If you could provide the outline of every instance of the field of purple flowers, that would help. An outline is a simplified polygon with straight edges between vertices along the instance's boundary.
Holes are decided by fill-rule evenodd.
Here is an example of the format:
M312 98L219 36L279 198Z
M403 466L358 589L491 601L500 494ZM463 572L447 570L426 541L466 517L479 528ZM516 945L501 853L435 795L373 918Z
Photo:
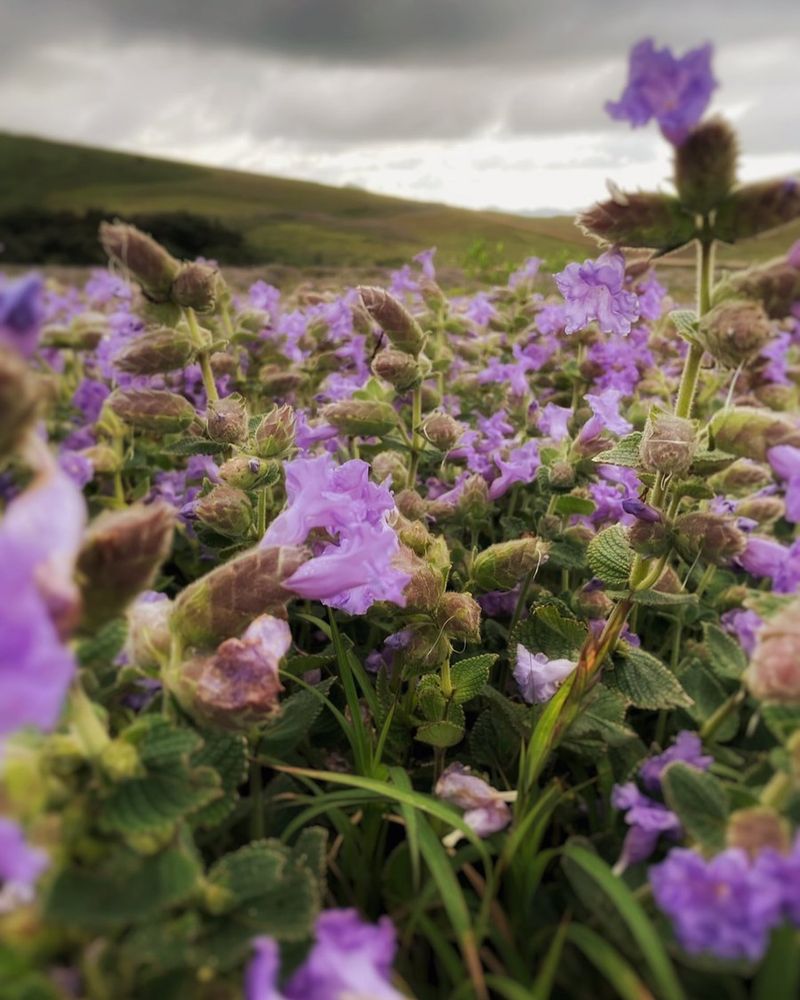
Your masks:
M614 192L577 220L600 243L599 256L546 276L531 257L501 286L450 296L438 286L434 249L392 275L391 286L286 294L262 281L235 293L209 261L180 262L136 228L109 221L99 234L112 266L76 288L33 275L0 280L0 811L0 999L5 1000L320 1000L613 998L794 1000L800 991L800 244L770 263L727 274L715 267L714 250L800 218L800 186L794 178L738 185L736 136L724 120L702 118L715 85L709 45L677 57L645 40L631 52L629 84L607 112L633 126L658 125L675 168L673 193ZM672 299L658 278L658 256L692 243L697 247L697 300Z

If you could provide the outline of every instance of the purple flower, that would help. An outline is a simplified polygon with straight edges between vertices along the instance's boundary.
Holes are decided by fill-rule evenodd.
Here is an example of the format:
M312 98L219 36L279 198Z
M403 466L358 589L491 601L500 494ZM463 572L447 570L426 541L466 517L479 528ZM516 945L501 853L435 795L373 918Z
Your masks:
M621 506L624 511L639 520L648 523L657 523L661 521L662 517L661 513L641 500L637 497L622 499Z
M745 550L737 558L738 563L746 572L758 577L773 576L781 565L788 550L778 542L772 539L759 536L749 536Z
M568 424L572 416L571 408L549 403L544 406L539 415L538 426L543 436L548 437L555 442L559 442L568 436Z
M772 848L764 848L756 859L754 867L760 876L765 879L772 879L781 891L784 917L800 928L800 834L797 834L791 851L787 854L782 854Z
M9 912L18 905L30 902L33 898L35 882L50 863L46 853L28 845L18 824L9 818L0 816L0 914Z
M434 246L415 255L412 259L421 266L422 275L426 278L432 281L436 279L436 271L433 261L437 248Z
M800 523L800 449L789 445L779 445L768 449L767 457L773 470L779 478L785 481L785 499L786 507L785 516L787 520L793 523Z
M592 321L596 321L604 333L629 334L633 323L641 315L638 299L634 293L625 290L625 261L618 251L608 251L595 260L585 260L583 264L571 263L561 272L555 276L556 283L566 302L566 333L570 334L584 328Z
M654 272L650 271L637 287L637 292L639 300L641 318L652 321L658 320L661 316L663 311L663 300L667 293L666 288L658 281Z
M673 145L680 145L700 119L707 107L712 93L717 84L711 70L712 45L706 45L689 51L680 58L674 57L668 48L656 49L652 39L647 38L638 43L631 49L628 82L619 101L606 103L605 108L614 120L627 121L634 127L645 125L654 117L657 121L663 134Z
M277 941L271 937L260 936L253 939L251 943L254 950L254 954L246 968L244 986L244 1000L286 1000L286 996L277 989L277 980L280 969L280 953Z
M496 317L497 313L495 308L491 302L488 293L481 291L472 296L465 311L465 315L477 326L482 327L486 327L492 319Z
M105 383L95 379L83 378L77 387L72 397L72 403L75 408L81 411L86 422L93 423L98 419L103 403L110 393L110 389Z
M434 787L436 796L446 802L463 810L463 820L481 837L486 837L505 828L511 821L511 811L502 794L486 782L470 773L470 769L457 762L447 766Z
M632 864L637 864L649 858L655 849L659 838L662 834L677 837L681 832L681 825L678 817L663 804L643 794L632 781L622 785L615 785L612 791L611 802L614 808L625 812L624 818L629 827L620 857L615 866L615 872L619 874Z
M708 861L690 849L674 848L662 863L651 868L649 876L656 903L670 918L681 946L691 954L710 953L719 958L759 960L765 952L771 930L780 920L783 900L780 888L773 879L764 878L756 866L751 865L745 851L738 849L727 849Z
M506 459L495 456L495 462L500 471L500 475L492 482L489 488L489 496L493 501L504 495L514 483L530 483L533 479L540 464L538 441L533 440L511 450Z
M623 393L617 389L607 389L598 394L588 394L584 396L594 414L581 429L578 438L580 444L585 445L597 439L603 431L607 430L616 434L628 434L632 429L633 425L620 414L619 408Z
M63 448L58 457L58 463L60 467L77 487L81 489L91 482L94 475L94 467L91 460L78 452Z
M800 240L796 240L788 251L786 259L788 264L796 269L800 269Z
M720 621L724 629L738 639L745 653L750 657L755 647L757 632L763 624L763 619L754 611L747 609L732 609L721 616Z
M564 680L575 670L577 663L567 659L551 659L541 652L533 654L521 644L517 644L516 661L513 672L523 698L528 703L544 703L552 698Z
M28 274L0 288L0 342L12 347L25 357L30 357L36 350L40 329L43 319L43 310L42 297L43 283L40 275Z
M542 263L541 257L531 256L526 259L521 266L510 275L508 281L508 287L513 290L528 282L532 282L537 276Z
M545 335L558 334L564 332L568 319L568 307L563 304L557 303L548 303L537 312L535 321L538 331Z
M661 777L666 767L671 763L679 761L698 770L704 771L708 769L713 762L714 757L702 754L702 743L698 734L690 731L681 731L676 737L672 746L660 754L652 757L643 763L639 770L640 776L645 787L651 792L659 792L661 788Z

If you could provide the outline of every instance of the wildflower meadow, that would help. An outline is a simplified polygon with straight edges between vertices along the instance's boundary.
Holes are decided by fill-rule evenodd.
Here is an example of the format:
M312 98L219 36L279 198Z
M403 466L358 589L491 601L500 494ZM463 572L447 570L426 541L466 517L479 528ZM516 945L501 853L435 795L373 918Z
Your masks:
M765 264L718 267L714 252L800 219L798 178L739 183L734 128L706 112L717 83L710 44L677 55L647 39L633 47L625 90L605 108L618 127L660 129L669 191L613 191L575 220L598 243L595 256L551 272L530 256L500 285L442 289L433 247L377 285L283 291L263 281L237 288L211 260L179 261L144 231L109 217L98 234L110 266L73 285L37 270L0 279L0 1000L489 1000L693 1000L794 1000L800 982L800 243ZM665 254L695 252L696 296L672 285Z

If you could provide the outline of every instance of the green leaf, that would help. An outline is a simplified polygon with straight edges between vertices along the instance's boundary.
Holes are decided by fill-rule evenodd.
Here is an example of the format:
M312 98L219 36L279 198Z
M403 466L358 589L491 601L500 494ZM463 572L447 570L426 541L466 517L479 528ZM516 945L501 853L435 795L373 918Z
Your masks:
M727 797L719 781L711 775L681 762L673 762L662 772L661 783L666 803L678 816L687 834L704 848L710 851L718 851L724 847L728 813Z
M194 768L177 767L173 770L154 771L141 778L136 778L117 784L103 804L100 820L102 828L136 838L146 835L166 835L184 817L192 814L221 795L221 783L219 774L210 767Z
M306 827L302 830L292 848L292 858L299 863L306 866L314 875L321 886L326 876L327 862L328 832L323 826Z
M692 659L678 676L684 689L693 700L693 704L685 710L699 727L728 699L728 692L718 679L704 663L697 659ZM724 742L730 739L736 734L739 723L739 712L733 711L720 725L715 734L715 742Z
M519 624L514 630L510 638L510 652L512 661L516 660L516 646L521 643L529 652L543 652L550 658L562 658L573 659L585 641L587 629L561 601L552 600L535 605L527 619Z
M563 516L576 515L582 515L587 516L593 513L596 508L596 504L591 500L587 498L567 494L558 496L554 505L554 512Z
M451 666L451 677L455 690L454 699L459 704L468 702L477 696L488 682L492 665L498 658L498 654L480 654L480 655L459 661Z
M76 650L76 656L81 667L104 666L111 665L124 644L127 631L127 627L124 619L115 619L107 623L97 630L95 634L79 643Z
M737 456L719 449L698 451L693 459L689 474L695 476L710 476L727 468L736 460Z
M569 730L567 744L588 736L596 736L607 746L618 746L636 738L636 734L624 721L626 709L626 702L617 692L608 688L605 684L596 686L585 702L581 712L573 722Z
M797 942L797 931L791 925L785 925L776 929L772 934L769 949L760 967L753 983L752 1000L795 1000L800 994L800 949Z
M796 731L800 731L800 706L777 703L765 703L760 706L763 721L773 735L781 744L785 744Z
M690 344L699 344L698 337L698 318L695 311L687 309L680 309L676 310L672 310L668 315L680 336Z
M709 652L712 669L718 676L731 679L739 679L747 666L747 657L739 643L717 626L706 621L703 625L704 640Z
M626 467L635 468L639 466L640 462L639 452L642 435L638 430L619 439L611 449L601 452L592 459L599 464L609 464Z
M103 930L130 923L138 923L148 920L167 909L187 900L197 888L201 872L196 856L174 846L154 856L144 858L124 848L118 849L103 863L88 870L81 868L66 868L57 875L45 899L46 918L63 925L94 930Z
M282 703L280 713L276 718L265 725L259 745L259 752L276 757L283 757L292 752L308 734L324 708L324 702L317 692L326 696L333 683L333 679L329 678L318 685L312 690L303 689L293 694Z
M594 902L599 897L604 900L622 922L635 942L652 977L659 1000L685 1000L684 993L661 938L642 907L622 880L615 875L605 862L586 848L576 843L570 843L565 847L562 862L566 875L576 893L592 913L596 912Z
M247 757L247 743L243 736L231 734L205 732L203 736L204 744L192 757L192 764L196 766L210 767L218 774L222 790L222 795L192 815L192 823L196 826L211 828L219 824L233 811L239 798L238 789L246 778L248 766Z
M604 672L603 678L606 685L623 697L628 704L645 709L667 709L678 706L687 707L692 704L692 699L688 696L675 676L663 662L653 655L638 648L624 644L621 660L615 663L613 668Z
M620 525L614 525L599 532L589 543L587 550L587 560L591 572L608 586L621 588L627 585L634 557L634 553L630 546L626 530Z
M605 939L589 927L579 924L572 924L567 933L568 940L580 950L589 961L606 979L622 1000L652 1000L652 995L645 985L628 963Z
M460 705L450 702L447 706L447 712L446 717L438 721L427 722L418 727L415 736L417 740L442 748L453 746L463 739L465 728L464 712Z
M443 719L447 705L447 701L441 690L441 682L438 674L427 674L420 678L417 684L416 693L416 704L425 719L431 722L436 722Z

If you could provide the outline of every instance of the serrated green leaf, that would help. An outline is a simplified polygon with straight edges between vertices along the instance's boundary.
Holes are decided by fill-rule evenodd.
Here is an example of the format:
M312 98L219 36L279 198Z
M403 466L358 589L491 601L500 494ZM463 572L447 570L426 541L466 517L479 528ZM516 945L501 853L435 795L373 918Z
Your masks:
M464 725L444 720L436 722L428 722L418 727L414 738L420 741L441 748L450 747L460 742L463 738L465 730Z
M635 468L640 464L639 452L642 436L642 432L636 431L619 439L611 449L602 452L592 458L594 462L600 464L609 464L626 467Z
M680 336L690 344L698 344L698 319L697 315L693 310L685 309L680 309L676 310L672 310L668 315Z
M526 620L518 624L512 633L509 642L510 655L512 662L516 660L517 645L521 644L530 652L543 652L550 658L561 658L574 659L576 653L583 645L587 632L586 626L576 618L561 601L551 600L536 605Z
M586 569L586 546L580 542L565 538L560 538L550 543L548 566L558 569L581 570Z
M247 757L247 743L243 736L233 734L204 732L203 737L203 745L192 757L192 765L212 768L219 776L222 794L215 800L192 814L192 824L197 827L211 828L219 824L233 811L239 798L238 789L246 778L248 766Z
M182 820L222 795L220 775L210 767L194 768L176 767L171 770L149 772L146 776L122 782L116 785L101 807L100 823L103 829L118 832L130 837L139 837L144 834L166 833Z
M201 872L195 856L176 846L146 859L122 847L102 864L91 869L67 868L58 873L45 898L45 912L47 919L68 926L98 930L145 921L173 906L183 902L195 891Z
M566 742L580 740L587 736L599 738L606 746L617 746L636 738L636 734L624 721L627 706L624 699L615 691L610 689L604 684L599 684L590 694L582 710L572 724L568 732L568 738Z
M689 475L700 476L709 476L724 470L736 461L737 456L718 449L698 451L695 455L689 471Z
M679 679L684 689L693 700L693 704L685 710L697 725L701 726L728 698L728 691L704 663L694 658L679 674ZM733 711L717 728L714 739L718 742L724 742L732 738L737 731L739 722L739 711Z
M201 454L220 455L224 453L229 446L206 438L199 439L195 438L182 438L162 446L163 453L178 456L191 456Z
M455 689L454 698L457 703L462 704L471 700L477 696L488 682L492 665L498 658L498 654L480 654L480 655L459 661L451 666L451 678Z
M610 587L625 587L628 581L634 557L625 529L620 525L612 525L598 533L589 543L587 550L587 562L592 573Z
M439 721L444 717L447 701L442 693L438 674L427 674L419 679L416 690L416 704L422 714L428 721L433 722Z
M587 498L567 494L558 496L555 502L554 509L555 513L565 516L576 515L580 515L587 516L593 513L596 508L596 504L591 500Z
M139 718L122 733L122 738L131 743L137 748L141 762L147 766L166 767L188 760L188 755L201 746L202 738L192 730L175 726L159 715L147 715Z
M112 664L124 644L127 631L127 627L124 619L116 619L106 623L95 634L79 643L76 650L76 656L81 667L104 666Z
M665 800L670 809L677 814L688 835L705 849L717 852L724 847L728 813L727 797L719 781L710 774L679 761L668 765L662 773L661 784Z
M259 747L260 752L270 756L281 757L292 752L307 735L322 711L324 704L323 700L312 691L303 688L282 702L280 714L276 718L265 725ZM333 683L333 679L329 678L316 686L314 690L326 695Z
M605 671L603 678L606 686L620 694L627 703L636 707L646 709L667 709L679 706L686 707L692 704L692 700L686 693L676 677L663 662L653 655L633 646L625 646L622 655L612 669Z
M705 621L703 625L704 641L708 649L712 668L716 674L724 678L739 679L747 666L747 657L740 645L736 640L714 624Z
M316 826L303 828L292 848L292 858L297 862L306 866L322 885L325 878L327 863L328 831L323 827Z

